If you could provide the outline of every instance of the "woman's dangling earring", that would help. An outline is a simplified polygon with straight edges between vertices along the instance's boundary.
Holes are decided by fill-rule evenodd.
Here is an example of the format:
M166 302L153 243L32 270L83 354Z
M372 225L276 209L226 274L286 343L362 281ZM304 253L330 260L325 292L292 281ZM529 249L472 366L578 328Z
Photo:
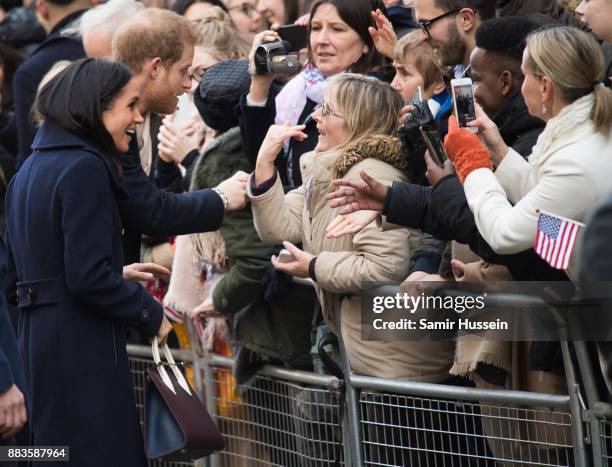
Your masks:
M547 113L547 109L545 105L543 103L542 108L542 113L545 114Z

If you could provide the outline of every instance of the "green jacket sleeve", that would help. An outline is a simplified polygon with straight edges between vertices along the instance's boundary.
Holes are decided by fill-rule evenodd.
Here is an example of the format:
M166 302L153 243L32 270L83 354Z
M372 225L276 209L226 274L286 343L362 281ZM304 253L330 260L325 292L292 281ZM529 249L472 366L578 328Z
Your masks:
M262 281L266 269L270 264L270 259L274 252L274 247L266 245L261 241L255 229L252 218L251 207L246 208L240 211L227 214L221 228L221 233L224 239L230 267L229 271L216 286L213 293L213 303L217 311L224 313L235 313L256 300L261 293Z

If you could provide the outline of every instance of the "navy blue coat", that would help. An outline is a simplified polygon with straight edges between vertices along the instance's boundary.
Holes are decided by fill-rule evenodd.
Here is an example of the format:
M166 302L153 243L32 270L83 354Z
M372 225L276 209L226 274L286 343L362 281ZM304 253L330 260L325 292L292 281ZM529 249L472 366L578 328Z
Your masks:
M33 145L34 151L11 182L7 194L8 237L18 279L19 343L31 396L29 405L33 440L36 445L70 445L70 465L82 467L96 466L130 467L146 465L126 351L126 326L135 327L149 336L155 335L161 323L163 310L140 284L127 282L122 279L123 259L121 237L122 224L116 199L126 199L129 195L120 184L117 165L87 142L46 122L38 132Z
M7 309L4 294L0 294L0 394L8 390L11 386L16 385L25 395L25 383L22 365L13 328ZM4 242L0 236L0 289L4 291L7 261L7 251Z

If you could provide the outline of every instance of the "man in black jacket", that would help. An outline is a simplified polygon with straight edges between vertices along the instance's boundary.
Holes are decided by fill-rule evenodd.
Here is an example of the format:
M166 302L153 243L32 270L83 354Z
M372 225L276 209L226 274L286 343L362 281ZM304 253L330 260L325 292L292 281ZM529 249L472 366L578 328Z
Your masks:
M19 68L15 74L13 82L15 113L18 135L17 167L21 166L32 150L30 148L37 130L33 124L31 110L34 103L38 87L43 78L56 62L63 60L73 61L86 56L81 42L72 38L64 37L61 33L83 14L94 3L90 0L43 0L36 3L37 15L48 34L46 39Z

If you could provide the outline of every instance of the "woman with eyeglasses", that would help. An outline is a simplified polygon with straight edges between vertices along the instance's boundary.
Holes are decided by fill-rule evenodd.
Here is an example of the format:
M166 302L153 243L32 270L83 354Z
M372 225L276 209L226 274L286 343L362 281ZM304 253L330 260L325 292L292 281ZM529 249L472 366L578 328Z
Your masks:
M257 9L267 22L268 26L275 27L294 23L300 15L301 17L299 0L259 0L257 4Z
M257 0L224 0L225 6L236 28L242 33L252 37L262 31L263 25L262 16L257 9Z
M362 341L362 333L371 330L361 323L362 289L364 282L401 281L407 276L413 252L422 235L408 228L382 232L373 222L356 236L334 239L326 238L325 228L339 213L326 202L326 196L330 191L330 182L340 175L357 180L361 171L372 172L388 183L397 178L406 180L408 167L398 139L392 136L405 101L389 84L372 77L347 73L336 76L329 81L322 103L313 114L319 134L314 151L304 154L299 162L304 184L285 195L275 161L286 138L302 141L308 138L304 125L275 125L271 127L259 152L254 173L250 176L247 191L250 198L256 229L264 242L274 244L282 242L292 255L291 262L281 262L273 255L272 264L278 270L299 278L312 278L321 305L324 320L333 332L341 330L351 367L356 373L378 377L438 383L447 380L454 350L454 343ZM381 447L370 460L388 463L381 457L386 449ZM401 465L424 465L416 458L405 458ZM302 242L303 250L295 247Z
M317 0L312 7L308 29L308 64L280 90L272 84L278 76L271 74L259 75L253 74L249 93L242 99L240 108L241 132L247 154L254 162L270 125L288 122L292 125L305 124L305 133L310 137L302 141L292 141L281 148L284 157L277 158L284 184L291 187L299 186L302 181L299 168L299 162L301 155L315 148L318 136L312 113L315 106L321 102L327 81L332 76L348 71L365 74L379 72L384 60L374 47L368 29L373 23L371 12L378 7L378 1L362 0ZM264 31L255 38L251 54L251 73L255 70L254 58L255 51L260 44L278 41L280 37L275 31Z
M265 242L272 244L283 242L293 256L293 261L282 263L274 256L271 261L276 269L300 278L312 278L322 307L324 319L333 330L341 327L351 366L358 373L380 377L439 382L446 379L454 347L437 344L430 349L410 342L362 342L361 337L361 288L364 281L400 281L407 275L414 246L421 237L416 231L402 228L383 233L373 222L353 238L332 239L325 237L325 227L337 216L337 209L330 208L325 196L330 192L330 182L340 175L357 180L361 171L373 171L381 179L389 182L397 178L406 180L408 168L398 139L392 136L404 101L388 84L373 77L347 73L336 76L330 80L322 103L313 114L319 134L315 149L301 157L300 166L304 183L285 195L279 175L274 163L285 139L306 140L305 125L275 125L271 127L258 154L255 172L250 176L248 189L258 233ZM340 301L340 323L334 320L333 303ZM298 243L303 243L303 250L294 247Z

